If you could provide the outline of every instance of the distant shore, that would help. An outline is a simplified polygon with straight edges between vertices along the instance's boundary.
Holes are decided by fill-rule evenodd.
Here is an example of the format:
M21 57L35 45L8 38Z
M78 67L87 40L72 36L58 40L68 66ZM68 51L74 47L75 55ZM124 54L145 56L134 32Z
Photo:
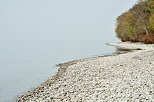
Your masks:
M28 91L25 95L20 96L18 102L27 102L31 101L46 102L120 102L118 101L127 102L141 101L144 102L154 102L154 44L150 44L148 45L139 43L121 42L116 43L108 43L109 45L131 49L136 49L134 51L122 54L118 54L110 56L97 57L93 58L88 58L79 60L71 61L67 63L56 65L60 67L60 68L57 74L49 79L44 83L32 91Z

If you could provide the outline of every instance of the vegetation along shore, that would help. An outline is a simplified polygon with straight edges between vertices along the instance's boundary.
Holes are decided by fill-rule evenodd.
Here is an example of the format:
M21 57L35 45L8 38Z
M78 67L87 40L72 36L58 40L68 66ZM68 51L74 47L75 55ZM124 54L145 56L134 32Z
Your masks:
M154 102L154 43L154 26L154 0L138 0L140 1L129 10L121 15L117 18L116 31L117 37L121 39L124 42L113 43L109 43L109 45L123 48L132 49L137 49L127 53L119 54L108 56L89 58L73 61L66 63L58 65L60 68L57 74L38 87L33 90L26 93L18 98L18 102L34 102L32 101L41 102ZM138 43L132 43L136 41Z
M141 42L148 43L154 43L154 0L139 0L138 4L136 4L129 10L121 15L117 18L116 31L118 39L119 38L123 41Z

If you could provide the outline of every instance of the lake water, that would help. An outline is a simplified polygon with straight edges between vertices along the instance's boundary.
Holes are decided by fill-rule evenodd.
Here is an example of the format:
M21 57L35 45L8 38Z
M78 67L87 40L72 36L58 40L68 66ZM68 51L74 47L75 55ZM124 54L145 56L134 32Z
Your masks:
M28 90L30 90L45 81L51 76L56 74L58 68L55 67L55 64L61 63L72 60L90 57L94 57L99 55L103 55L107 53L111 53L115 51L114 47L107 46L106 47L105 42L101 41L86 40L82 41L68 41L70 40L64 41L60 41L56 40L54 41L50 41L46 40L42 41L38 40L40 41L12 41L8 43L9 42L1 42L1 44L5 44L5 46L1 46L1 50L0 57L1 58L0 63L0 102L7 101L19 95Z
M16 96L21 94L36 87L40 84L45 81L50 77L56 74L57 70L55 64L61 63L69 61L83 58L99 56L110 53L115 52L116 48L110 46L106 46L105 43L118 41L115 35L114 28L115 30L115 21L116 17L122 13L130 8L135 2L135 0L116 0L116 3L112 0L105 1L101 0L64 0L11 0L1 0L0 3L0 61L0 102L9 102L13 100Z

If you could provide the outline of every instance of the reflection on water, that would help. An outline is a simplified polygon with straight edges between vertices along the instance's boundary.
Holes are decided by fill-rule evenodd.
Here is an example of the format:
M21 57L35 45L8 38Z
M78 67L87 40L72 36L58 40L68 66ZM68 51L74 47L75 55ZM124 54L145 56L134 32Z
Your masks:
M130 5L134 4L134 0L117 0L113 4L113 0L107 0L105 4L103 0L52 0L8 0L0 0L0 59L0 102L5 102L9 101L13 98L32 88L37 86L52 76L57 73L57 68L55 68L55 64L66 62L72 60L84 58L88 57L92 57L95 55L102 55L107 53L111 53L115 52L115 47L106 46L105 42L106 43L111 42L118 42L114 35L115 18L126 9L130 8ZM124 9L124 7L122 4L126 4ZM108 12L105 12L107 8Z
M128 49L124 48L116 47L116 51L119 52L127 52L132 51L132 49Z
M119 52L129 52L135 50L143 50L139 48L134 49L130 49L118 47L116 47L116 51Z

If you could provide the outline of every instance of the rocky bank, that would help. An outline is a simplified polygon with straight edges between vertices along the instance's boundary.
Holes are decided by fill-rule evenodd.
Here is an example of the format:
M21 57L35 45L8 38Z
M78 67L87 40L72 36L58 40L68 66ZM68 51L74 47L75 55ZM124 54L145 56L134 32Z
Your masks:
M119 54L117 55L100 57L83 59L62 64L59 64L60 68L59 72L37 88L32 91L25 93L25 95L20 96L18 102L154 102L154 44L145 45L147 44L136 43L124 42L120 42L118 43L109 43L109 45L127 48L132 49L143 49L141 50L137 50L123 54Z

